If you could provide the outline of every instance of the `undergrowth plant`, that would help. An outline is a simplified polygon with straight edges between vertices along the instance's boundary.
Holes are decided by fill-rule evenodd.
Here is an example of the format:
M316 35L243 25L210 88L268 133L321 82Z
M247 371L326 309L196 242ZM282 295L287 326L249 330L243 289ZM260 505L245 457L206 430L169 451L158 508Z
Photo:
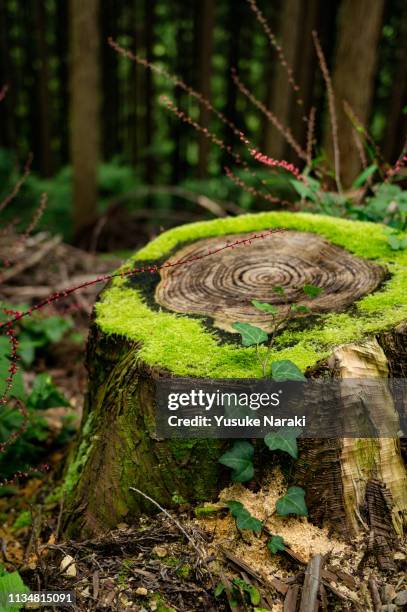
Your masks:
M252 305L259 310L270 315L272 326L270 335L262 329L252 324L237 322L232 325L240 334L243 346L249 347L254 345L256 349L256 357L260 364L263 378L269 375L271 380L278 381L305 381L306 379L300 369L291 360L275 360L270 364L274 342L278 331L291 320L300 314L304 315L312 313L311 309L303 304L289 304L284 287L277 286L272 289L283 301L284 305L282 312L273 304L253 300ZM227 451L219 458L219 462L232 470L232 481L242 483L251 481L254 476L254 447L252 443L246 440L237 440L233 444L231 449ZM264 441L269 450L286 452L295 461L298 457L298 445L297 440L302 430L298 428L283 427L266 435ZM299 486L290 486L284 495L277 500L275 506L275 513L281 517L290 516L307 516L308 510L305 501L305 491ZM251 531L259 535L264 529L264 523L251 515L241 502L234 500L229 500L227 504L229 511L235 520L237 529ZM272 555L285 550L284 539L275 533L267 540L267 547ZM320 296L322 288L307 283L302 288L304 295L311 299ZM224 591L224 585L218 588L218 596ZM266 344L266 351L262 353L261 348L262 344Z

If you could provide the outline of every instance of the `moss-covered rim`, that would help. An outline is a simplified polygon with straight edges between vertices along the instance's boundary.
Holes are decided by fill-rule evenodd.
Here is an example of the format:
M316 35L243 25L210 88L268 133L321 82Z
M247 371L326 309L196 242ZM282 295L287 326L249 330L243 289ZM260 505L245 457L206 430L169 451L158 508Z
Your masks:
M124 267L130 267L133 260L158 260L170 254L176 247L184 242L214 236L276 228L314 232L355 254L386 265L392 276L378 291L359 300L350 313L331 313L320 317L321 326L301 331L286 331L279 336L272 359L290 359L303 369L313 365L320 359L328 355L333 347L344 343L358 341L368 334L385 330L407 318L407 251L392 251L387 242L386 228L381 225L302 213L270 212L184 225L165 232L138 252ZM141 344L137 355L149 365L160 365L176 375L214 378L257 377L261 372L253 348L244 348L231 344L219 344L216 332L207 330L201 321L172 313L152 311L146 304L139 291L126 286L126 280L118 276L102 294L100 301L96 305L96 322L105 333L122 335Z

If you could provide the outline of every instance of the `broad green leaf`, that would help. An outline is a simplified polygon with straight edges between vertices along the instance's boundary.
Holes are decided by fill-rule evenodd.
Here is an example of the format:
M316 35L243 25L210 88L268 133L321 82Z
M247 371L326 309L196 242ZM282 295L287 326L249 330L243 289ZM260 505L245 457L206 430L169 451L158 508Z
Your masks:
M243 346L250 346L258 344L265 342L268 338L268 334L263 330L248 323L235 322L232 327L240 333L242 337L242 342Z
M219 459L220 463L232 469L232 480L236 482L245 482L251 480L254 474L253 460L254 448L248 441L235 441L232 449L224 453Z
M283 427L274 432L270 432L265 436L264 441L267 446L270 450L281 450L291 455L294 459L298 459L298 451L297 438L300 434L302 430L299 428L287 428Z
M292 514L299 516L307 516L308 512L305 500L305 491L301 487L293 486L288 489L287 493L276 502L276 510L278 515L285 516Z
M292 361L288 360L280 360L272 363L271 370L272 379L276 381L294 380L297 381L305 381L306 379L301 371Z
M9 604L5 605L9 594L21 594L30 592L29 588L25 585L18 572L16 570L15 572L3 574L0 578L0 612L9 612L13 610L20 610L24 607L19 604Z
M318 296L322 293L323 289L314 285L310 284L305 284L302 289L304 293L308 296L312 298L314 298Z
M242 503L234 500L228 500L227 505L232 516L236 518L242 511L246 511Z
M367 179L374 174L374 173L377 169L377 165L376 164L372 164L363 170L361 174L356 178L352 185L354 188L358 188L363 186Z
M278 314L278 309L275 305L267 303L264 303L257 300L253 300L251 304L257 308L257 309L270 314L274 315Z
M246 510L247 515L243 513L236 517L236 525L238 529L245 530L251 530L257 533L261 532L263 526L262 521L254 517Z
M233 517L235 518L237 527L240 529L248 529L256 532L260 532L262 528L262 522L251 515L249 511L245 508L241 502L231 500L226 503Z
M267 547L273 555L280 551L284 551L285 549L284 541L282 537L278 535L273 535L267 544Z

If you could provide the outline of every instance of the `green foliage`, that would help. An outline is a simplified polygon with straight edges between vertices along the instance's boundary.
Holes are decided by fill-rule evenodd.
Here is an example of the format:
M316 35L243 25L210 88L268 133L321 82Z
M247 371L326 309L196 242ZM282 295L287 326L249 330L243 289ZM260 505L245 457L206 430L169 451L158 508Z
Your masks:
M284 541L282 537L278 535L273 535L267 544L267 547L272 554L275 554L280 551L284 551L285 550L285 546Z
M35 377L30 395L28 396L27 403L27 408L34 410L43 410L55 407L65 406L69 406L69 402L65 397L53 383L50 375L46 373L40 373Z
M253 445L246 441L235 441L231 450L224 453L219 459L220 463L232 469L232 480L236 482L245 482L251 480L254 474L253 460L254 450Z
M248 347L254 345L260 344L268 340L268 334L263 330L259 328L248 323L243 323L237 322L233 324L233 328L237 330L241 334L242 338L242 345Z
M406 248L407 248L407 237L401 237L401 238L393 234L390 234L388 238L388 243L391 249L395 251L402 250Z
M261 600L260 592L252 585L237 577L233 579L231 584L232 588L231 596L232 598L229 603L232 608L237 607L239 599L243 596L244 599L248 599L253 606L257 606ZM218 597L224 593L226 588L223 583L219 583L216 587L214 593L215 597ZM259 610L261 609L255 608L253 610Z
M10 354L10 344L8 340L5 336L0 336L0 397L4 394L7 388L7 379L9 375L9 370L11 363L9 356ZM21 370L18 370L13 379L12 387L10 392L10 396L21 400L25 398L24 384ZM0 424L1 422L1 416L0 418Z
M303 291L308 297L313 298L317 297L322 293L323 289L314 285L309 284L305 284L302 289Z
M271 450L281 450L287 453L295 459L298 459L298 449L297 438L301 432L301 428L286 428L282 427L275 432L268 433L265 438L264 441L267 447Z
M293 486L288 489L285 495L280 498L276 503L276 513L281 516L286 516L291 514L299 516L308 516L308 511L305 502L305 491L301 487Z
M16 530L28 527L32 524L32 517L30 512L28 511L24 511L20 513L16 519L13 524L13 529Z
M252 585L241 579L237 578L233 578L232 583L237 588L242 592L248 595L251 604L256 606L260 603L261 597L259 591Z
M373 176L377 170L378 168L376 164L371 164L371 165L365 168L354 181L352 185L353 188L358 188L363 187L367 180Z
M271 373L273 380L278 381L284 381L288 380L299 381L305 381L306 379L304 375L298 367L290 360L281 360L277 361L274 361L271 366Z
M10 573L0 571L0 612L8 612L12 610L20 611L23 607L23 606L19 604L6 605L8 594L22 594L31 592L29 589L24 583L20 575L17 571Z
M241 502L231 500L226 503L230 511L230 512L235 519L237 528L243 530L250 530L256 533L260 533L263 527L263 523L258 519L252 516L249 511L245 508Z
M252 300L252 305L256 307L258 309L269 314L274 315L278 314L278 308L272 304L264 303L257 300Z

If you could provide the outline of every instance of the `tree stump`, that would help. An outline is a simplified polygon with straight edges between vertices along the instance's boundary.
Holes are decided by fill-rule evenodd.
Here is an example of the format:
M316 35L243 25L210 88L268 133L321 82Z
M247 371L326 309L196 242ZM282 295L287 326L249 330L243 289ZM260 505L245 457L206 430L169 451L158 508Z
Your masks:
M64 526L69 535L88 535L134 519L142 513L153 511L153 506L130 490L133 485L167 508L182 500L193 502L213 499L224 484L224 470L217 460L230 443L223 440L163 440L156 437L154 412L155 382L158 378L176 376L200 378L259 378L262 372L253 347L242 348L232 322L249 322L270 331L270 319L251 305L253 299L275 304L281 313L286 305L272 287L283 286L287 303L307 303L300 289L308 283L325 289L312 303L312 316L306 314L279 330L271 359L290 359L309 376L378 377L404 376L407 370L407 252L390 250L383 226L315 215L271 212L181 226L162 234L140 251L122 268L122 272L135 268L154 271L117 277L103 290L95 306L87 353L89 381L82 426L66 472ZM303 440L293 483L305 487L311 521L330 522L331 526L351 536L363 529L375 530L384 564L394 539L401 535L407 521L407 476L398 438L374 439ZM273 228L284 230L248 244L251 236ZM394 409L393 400L384 381L383 394L390 411ZM247 241L247 246L222 248L235 240Z

